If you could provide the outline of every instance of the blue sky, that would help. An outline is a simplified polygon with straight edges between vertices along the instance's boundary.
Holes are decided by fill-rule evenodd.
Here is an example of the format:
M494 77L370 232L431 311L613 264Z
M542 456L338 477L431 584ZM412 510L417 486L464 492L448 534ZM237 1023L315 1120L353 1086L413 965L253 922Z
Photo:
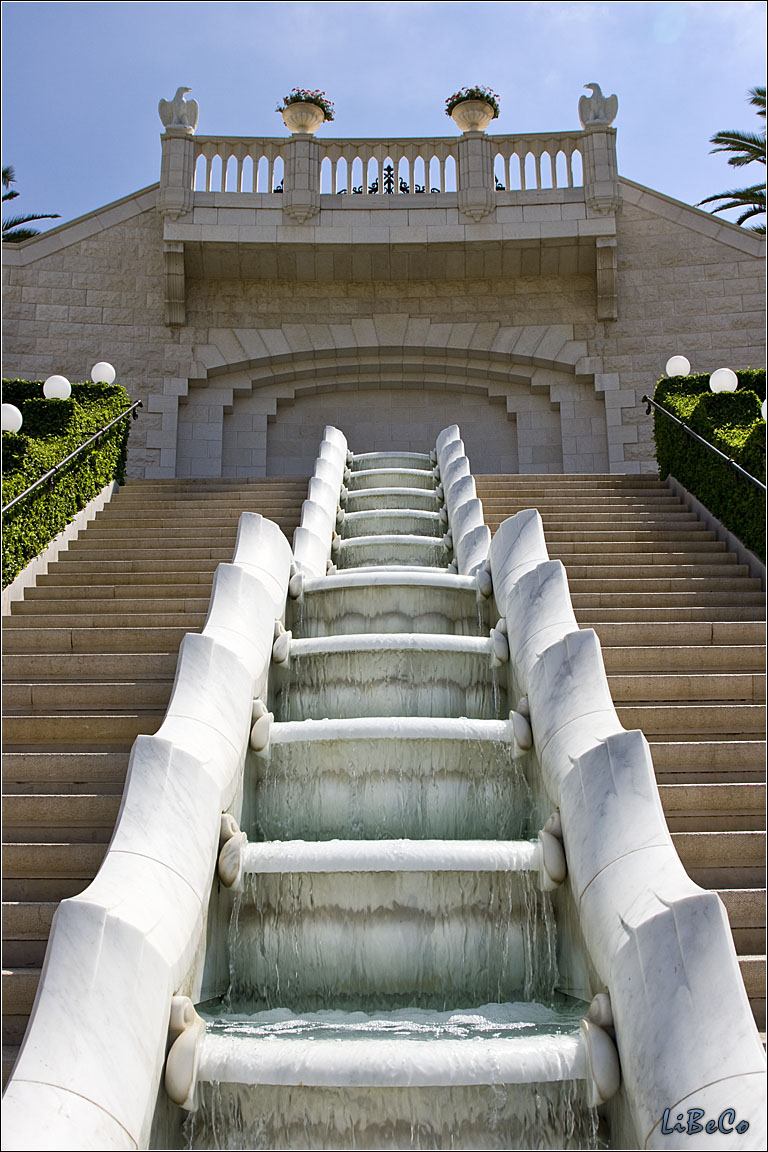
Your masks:
M692 204L709 194L755 182L754 169L731 170L722 156L710 156L709 136L722 128L757 129L759 122L746 100L747 89L765 82L765 6L761 0L665 2L500 2L279 2L46 2L7 0L3 5L3 164L16 167L19 211L58 211L66 221L159 180L159 100L186 84L200 105L200 134L286 136L276 104L293 86L324 89L337 106L336 120L319 131L326 136L452 136L458 131L444 115L444 98L461 86L484 83L500 94L501 114L491 130L500 133L578 129L577 103L585 83L595 81L619 98L617 129L620 174Z

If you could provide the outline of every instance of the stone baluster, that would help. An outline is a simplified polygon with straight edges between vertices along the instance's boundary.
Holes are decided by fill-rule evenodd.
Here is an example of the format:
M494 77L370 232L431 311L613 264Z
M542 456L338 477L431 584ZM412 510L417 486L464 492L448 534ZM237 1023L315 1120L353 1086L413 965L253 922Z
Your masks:
M479 221L493 210L495 205L492 145L484 130L470 130L464 132L458 141L457 151L458 155L457 173L458 203L460 211L475 221Z
M284 164L284 192L282 198L283 211L296 222L303 223L318 213L320 209L320 147L311 133L293 133L283 150Z

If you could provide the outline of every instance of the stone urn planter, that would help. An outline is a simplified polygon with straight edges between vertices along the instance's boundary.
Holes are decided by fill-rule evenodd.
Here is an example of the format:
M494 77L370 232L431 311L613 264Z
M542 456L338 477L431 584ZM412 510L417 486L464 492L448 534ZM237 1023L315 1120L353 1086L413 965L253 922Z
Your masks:
M485 131L495 115L494 106L483 100L469 99L460 102L451 110L450 115L462 132L471 131Z
M314 134L324 122L326 118L324 111L317 104L307 101L295 101L285 106L282 110L283 121L292 134L302 133L307 134Z

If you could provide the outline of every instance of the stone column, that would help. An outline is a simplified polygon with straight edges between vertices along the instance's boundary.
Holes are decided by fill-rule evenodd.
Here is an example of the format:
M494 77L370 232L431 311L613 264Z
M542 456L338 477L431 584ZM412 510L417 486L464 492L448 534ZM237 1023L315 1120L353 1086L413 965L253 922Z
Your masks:
M161 137L162 154L160 187L158 197L158 209L162 215L177 218L193 209L194 160L194 135L188 127L179 125L170 125Z
M491 212L495 206L492 145L484 131L476 130L464 131L458 142L458 163L457 168L458 204L460 211L477 222Z
M584 128L582 140L583 168L583 178L587 208L600 215L616 212L620 202L619 195L616 150L616 130L604 125L592 126L588 124Z
M597 317L601 320L612 320L617 319L617 241L615 237L597 237L596 242Z
M158 210L165 219L174 220L192 211L194 203L194 181L195 147L193 130L187 125L169 125L161 137L161 178L157 204ZM164 244L165 322L167 326L180 326L186 324L185 303L184 243L166 240Z
M282 206L285 213L299 224L310 219L320 211L320 147L311 133L293 133L284 150L284 190L282 200Z

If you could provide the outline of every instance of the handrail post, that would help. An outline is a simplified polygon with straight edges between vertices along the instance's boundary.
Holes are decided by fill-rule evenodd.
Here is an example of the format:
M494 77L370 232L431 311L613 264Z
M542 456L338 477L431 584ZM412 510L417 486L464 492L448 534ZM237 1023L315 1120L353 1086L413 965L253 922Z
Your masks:
M282 198L282 206L285 213L298 223L306 222L320 211L320 147L314 136L308 133L293 133L283 150L284 162L284 190Z
M477 222L490 213L495 205L493 170L492 142L483 130L468 130L458 139L457 154L458 161L457 169L458 206L461 212Z

